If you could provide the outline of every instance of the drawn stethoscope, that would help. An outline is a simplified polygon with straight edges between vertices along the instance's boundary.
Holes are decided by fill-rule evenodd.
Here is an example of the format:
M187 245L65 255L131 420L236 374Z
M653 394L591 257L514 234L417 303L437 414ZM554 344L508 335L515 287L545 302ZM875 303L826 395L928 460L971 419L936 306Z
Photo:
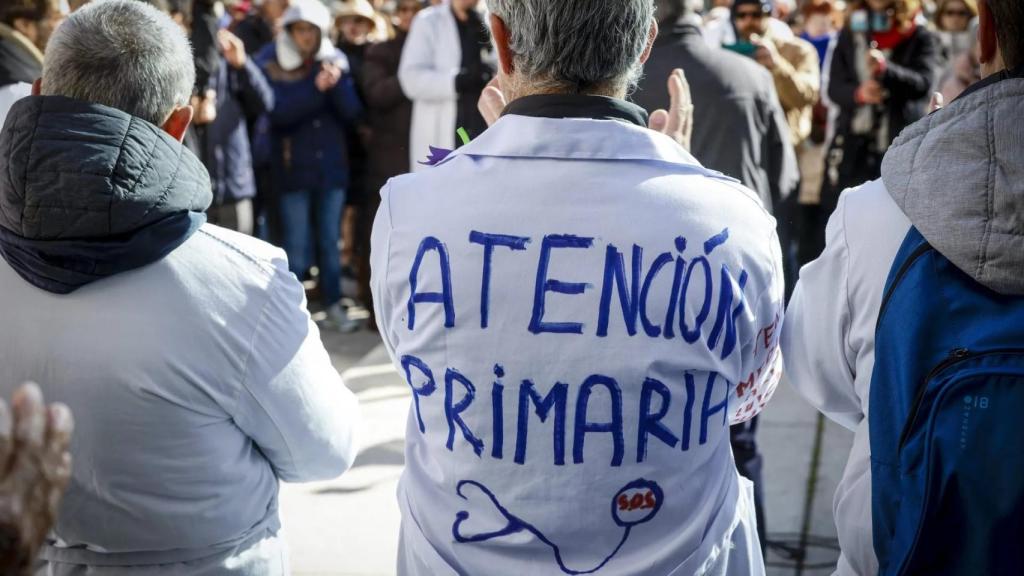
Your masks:
M467 536L463 535L460 529L463 522L470 518L468 511L459 511L452 527L453 536L458 543L476 543L494 539L525 531L530 532L553 550L557 564L564 573L572 575L592 574L602 569L620 550L628 539L633 527L651 520L661 508L664 498L663 492L656 482L643 479L638 479L628 484L616 493L611 502L611 514L615 523L625 529L620 542L596 567L586 570L575 570L566 566L559 547L534 526L510 512L499 501L493 492L481 483L471 480L462 480L457 486L456 492L463 500L469 500L463 491L466 486L474 486L484 493L507 522L504 528L496 531Z

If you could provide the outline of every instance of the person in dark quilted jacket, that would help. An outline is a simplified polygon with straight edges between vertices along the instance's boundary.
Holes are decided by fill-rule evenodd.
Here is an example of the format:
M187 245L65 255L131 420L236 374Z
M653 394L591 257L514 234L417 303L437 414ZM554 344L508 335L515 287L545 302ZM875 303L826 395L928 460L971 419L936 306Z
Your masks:
M67 405L76 420L71 479L51 534L41 548L39 571L56 576L85 574L282 576L290 572L278 514L279 483L333 479L351 467L356 453L357 400L335 370L307 310L303 286L289 270L284 252L253 238L207 223L206 211L213 199L209 174L198 158L180 143L194 113L189 102L196 76L185 32L167 14L136 0L107 0L86 5L61 24L48 45L42 80L12 108L0 137L0 327L0 397L8 397L17 382L36 381L49 400Z

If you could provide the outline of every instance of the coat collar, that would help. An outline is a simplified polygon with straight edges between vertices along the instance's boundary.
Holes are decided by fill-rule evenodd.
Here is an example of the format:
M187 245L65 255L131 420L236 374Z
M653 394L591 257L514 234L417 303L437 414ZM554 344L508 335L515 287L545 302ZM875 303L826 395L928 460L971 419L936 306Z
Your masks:
M478 157L528 158L655 162L671 164L684 170L730 181L734 180L714 171L706 169L687 151L667 136L633 124L615 120L584 118L545 118L509 114L504 116L475 140L453 152L439 164L446 163L459 156Z
M502 115L513 115L549 118L584 118L625 121L643 128L647 128L648 118L646 111L634 104L619 99L601 96L570 94L555 94L551 95L533 95L520 98L509 104Z

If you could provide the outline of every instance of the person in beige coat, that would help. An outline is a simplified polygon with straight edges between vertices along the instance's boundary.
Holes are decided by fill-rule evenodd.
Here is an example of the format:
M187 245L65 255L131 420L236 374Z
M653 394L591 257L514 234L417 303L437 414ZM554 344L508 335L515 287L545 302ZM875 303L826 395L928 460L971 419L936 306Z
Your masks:
M789 124L792 144L798 148L809 137L812 126L813 107L819 98L820 86L820 70L818 53L810 42L794 37L786 38L772 32L768 24L772 9L772 0L735 0L732 11L732 18L740 45L749 46L752 56L772 74L777 93Z

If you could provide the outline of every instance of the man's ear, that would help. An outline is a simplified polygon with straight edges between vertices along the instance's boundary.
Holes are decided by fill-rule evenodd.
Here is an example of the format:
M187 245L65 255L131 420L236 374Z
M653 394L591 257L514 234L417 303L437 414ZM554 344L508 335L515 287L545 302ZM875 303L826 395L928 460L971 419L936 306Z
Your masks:
M192 106L188 105L187 106L179 107L174 110L162 126L163 130L178 141L183 142L186 131L192 120L194 112Z
M645 64L650 57L654 44L657 39L659 32L659 26L657 20L652 20L652 24L649 33L648 41L645 49L640 59L640 64Z
M986 64L992 63L996 58L998 54L998 40L995 20L986 0L981 0L978 2L979 20L978 37L980 45L980 55L979 59L981 63Z
M493 13L490 16L492 34L499 59L501 70L506 76L510 76L514 70L513 59L513 53L510 47L510 34L506 25L503 20Z
M37 78L32 85L31 96L40 96L41 94L42 78Z

